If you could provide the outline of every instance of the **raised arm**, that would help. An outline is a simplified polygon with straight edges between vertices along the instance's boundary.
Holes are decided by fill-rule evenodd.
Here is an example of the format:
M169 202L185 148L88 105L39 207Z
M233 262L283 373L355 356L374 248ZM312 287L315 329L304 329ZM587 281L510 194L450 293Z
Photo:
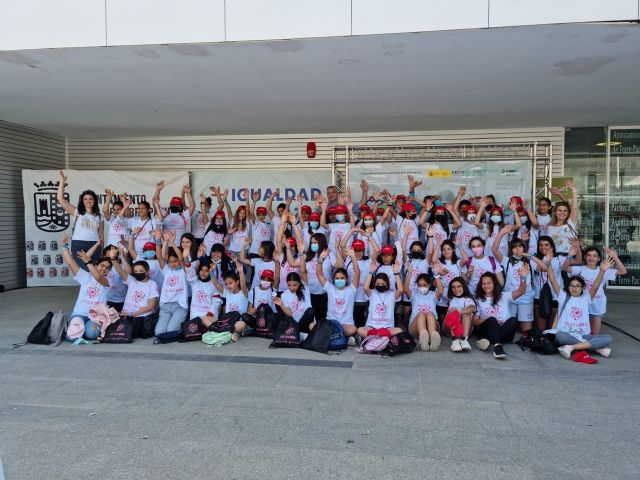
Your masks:
M323 198L319 194L318 199L318 201L320 205L321 211L320 225L325 229L329 229L329 226L327 222L327 205Z
M571 204L571 213L570 218L573 223L577 225L577 217L579 205L578 204L578 194L577 189L575 185L572 180L566 180L565 184L571 191L572 195Z
M520 278L520 282L517 290L512 292L512 299L515 300L523 295L526 291L527 277L530 272L530 268L528 263L523 263L522 267L518 271Z
M233 256L232 259L234 261L239 278L241 289L244 295L246 296L248 295L248 291L247 284L244 273L244 269L239 261L237 257Z
M159 222L162 222L164 218L161 208L160 203L160 193L165 186L165 182L166 181L162 180L156 184L156 188L154 194L152 198L152 203L154 210L154 212Z
M230 222L233 218L233 215L231 207L228 201L228 196L229 192L227 188L221 193L220 197L225 208Z
M404 291L401 276L400 277L401 265L399 259L397 259L393 267L393 272L396 285L395 299L397 300L401 298Z
M106 221L110 221L111 217L111 211L110 207L114 196L114 192L113 191L109 189L105 189L105 193L107 197L102 207L103 216Z
M500 245L503 237L508 234L512 232L512 226L508 225L502 228L499 232L492 246L491 250L493 255L497 261L501 263L504 257L500 251Z
M361 192L362 192L360 201L360 205L364 205L368 204L368 198L369 187L368 182L364 179L362 179L360 183Z
M484 216L484 212L486 208L487 204L484 198L483 197L480 201L477 213L473 224L482 229L483 220Z
M356 288L358 288L360 281L360 277L361 273L358 261L357 260L355 255L355 251L352 249L348 249L346 252L349 257L351 258L354 271L352 283Z
M195 209L195 204L192 192L191 186L187 184L183 186L183 193L186 194L186 199L188 206L189 217L193 216Z
M248 259L246 255L247 250L251 243L251 239L248 237L246 238L245 238L241 246L240 253L240 257L238 261L243 264L249 266L251 265L251 259Z
M457 194L453 202L453 210L457 212L459 211L459 206L467 190L466 186L460 186Z
M204 225L206 226L209 220L208 216L206 199L207 199L206 195L203 193L201 193L199 199L200 197L200 207L201 219Z
M612 259L617 269L616 272L617 275L627 275L627 270L623 263L621 262L617 253L613 249L609 247L605 247L605 251L610 259Z
M64 259L74 276L76 275L80 268L75 261L69 249L70 248L69 243L69 239L68 235L64 232L62 239L62 251Z
M250 222L255 222L257 218L255 211L257 202L260 198L260 194L257 190L253 192L252 201L250 207L248 210L248 217Z
M323 268L323 263L328 257L330 253L329 248L320 253L319 258L320 261L317 262L316 271L317 276L320 283L323 287L328 282L324 275Z
M61 170L59 171L60 177L57 193L57 199L58 203L62 206L64 210L72 216L75 214L76 209L69 201L65 199L64 194L65 185L67 181L67 176L65 176L64 172L65 171Z
M275 197L279 194L279 189L275 189L277 190L273 191L267 201L266 205L267 213L270 219L272 219L275 215L275 213L272 208L273 201Z
M611 258L607 258L609 259L603 260L600 264L600 270L592 286L589 291L590 298L593 300L597 294L597 292L601 284L605 274L607 270L614 266L614 262Z
M404 282L404 294L408 297L406 298L411 299L413 295L413 291L410 287L410 283L413 276L413 268L411 264L412 263L406 263L405 268L406 266L407 272Z
M558 283L554 273L553 267L551 264L547 265L545 264L543 269L540 270L543 271L547 271L548 281L556 295L559 295L561 290Z
M449 213L451 216L453 220L452 227L453 230L460 228L461 224L461 221L456 208L455 210L451 204L446 204L445 208Z
M112 265L123 281L126 282L128 278L129 274L128 273L118 261L112 261ZM122 262L125 263L127 262L126 258L123 258L127 256L123 256L122 258Z

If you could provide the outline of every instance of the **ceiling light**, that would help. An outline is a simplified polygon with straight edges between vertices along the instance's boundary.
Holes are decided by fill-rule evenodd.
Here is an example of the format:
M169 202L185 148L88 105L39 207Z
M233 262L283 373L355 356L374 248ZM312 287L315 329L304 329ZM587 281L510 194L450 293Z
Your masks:
M622 142L618 141L611 141L610 144L610 146L618 146L622 144ZM600 147L606 147L607 143L605 142L600 142L596 144L595 145L595 146Z

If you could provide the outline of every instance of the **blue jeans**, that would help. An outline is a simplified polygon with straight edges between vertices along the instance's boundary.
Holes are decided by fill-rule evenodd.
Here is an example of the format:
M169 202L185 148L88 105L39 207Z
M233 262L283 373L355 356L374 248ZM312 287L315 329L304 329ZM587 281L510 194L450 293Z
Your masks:
M155 334L156 336L161 333L172 332L181 330L181 323L186 320L188 311L187 309L182 307L176 302L170 302L168 303L161 304L158 320L155 329Z
M609 335L597 335L585 334L581 336L584 340L590 344L593 350L597 350L609 346L612 342L612 337ZM556 333L556 340L559 344L564 345L573 345L581 343L577 338L570 334L566 332L560 331Z

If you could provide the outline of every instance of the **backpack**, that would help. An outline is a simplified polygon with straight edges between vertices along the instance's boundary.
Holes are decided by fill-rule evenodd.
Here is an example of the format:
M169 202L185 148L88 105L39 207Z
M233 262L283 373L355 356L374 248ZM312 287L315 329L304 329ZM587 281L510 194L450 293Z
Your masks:
M277 321L275 314L268 305L264 304L257 308L255 319L255 326L254 335L259 337L272 339L274 334Z
M181 331L171 331L169 332L161 333L157 335L154 341L154 344L163 344L177 342L181 337Z
M300 347L300 334L297 322L292 317L285 317L279 322L274 335L273 340L268 348L296 348Z
M210 346L221 346L231 342L231 338L232 336L230 332L218 332L208 331L201 336L201 341L206 344Z
M327 320L318 320L315 326L308 335L306 339L301 343L301 348L327 354L330 340L333 333L333 325Z
M45 345L49 345L51 341L49 334L51 323L53 316L53 312L49 311L44 318L39 321L33 328L29 334L27 338L28 343Z
M359 348L359 353L380 353L384 351L387 347L389 343L389 337L380 336L376 335L368 335L362 342Z
M61 342L66 332L67 326L69 320L67 316L61 308L57 313L53 315L48 332L49 337L54 346L58 346Z
M547 321L551 319L553 310L553 297L552 293L551 288L548 282L545 282L540 291L539 297L538 310L539 315Z
M200 318L196 317L196 318L186 320L181 323L181 338L177 341L184 342L201 340L202 336L202 322Z
M219 319L209 326L209 331L220 333L223 332L233 332L236 322L241 320L241 314L236 311L221 314Z
M133 340L133 321L132 317L123 317L109 325L106 330L104 337L101 338L100 343L131 343Z
M416 342L411 334L407 332L402 332L389 338L387 349L388 356L392 356L400 354L409 353L413 352L416 346Z
M333 320L329 320L332 326L332 331L328 346L328 350L333 351L345 350L348 346L348 340L344 332L344 328L340 322Z
M551 355L557 353L558 351L555 341L555 335L551 334L541 334L538 330L534 330L524 335L516 342L524 352L525 350L542 355Z
M70 320L67 328L66 335L66 339L70 341L74 341L83 337L85 330L85 326L84 322L81 318L75 317Z

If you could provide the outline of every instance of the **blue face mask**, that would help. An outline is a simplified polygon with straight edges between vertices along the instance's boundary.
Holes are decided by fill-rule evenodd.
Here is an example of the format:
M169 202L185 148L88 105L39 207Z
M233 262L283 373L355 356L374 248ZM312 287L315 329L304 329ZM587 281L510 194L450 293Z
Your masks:
M155 252L151 251L146 251L142 253L142 257L145 259L149 260L150 259L154 259L155 257Z
M309 223L311 228L313 229L317 229L319 225L319 222L315 221L310 221Z
M345 215L341 214L337 214L336 216L336 220L339 222L341 222L345 221Z
M502 219L503 218L499 215L492 215L490 218L490 220L494 223L499 223Z
M336 287L340 289L345 288L346 284L346 279L335 279L334 283Z
M310 249L312 252L317 253L319 250L319 245L317 244L312 243L311 245L310 243Z

